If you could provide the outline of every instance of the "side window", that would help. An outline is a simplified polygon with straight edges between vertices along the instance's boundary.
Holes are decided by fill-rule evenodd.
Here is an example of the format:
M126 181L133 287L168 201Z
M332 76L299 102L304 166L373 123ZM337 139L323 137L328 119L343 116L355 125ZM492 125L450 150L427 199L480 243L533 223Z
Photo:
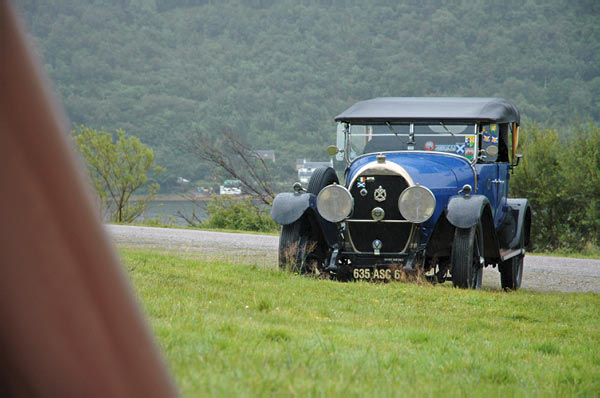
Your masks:
M486 162L495 162L499 160L500 153L499 152L499 140L500 133L498 124L493 123L491 124L481 124L481 155L480 159Z
M499 134L498 151L497 162L509 162L509 151L508 149L510 144L508 138L512 136L511 131L511 127L512 127L510 123L503 123L499 125Z

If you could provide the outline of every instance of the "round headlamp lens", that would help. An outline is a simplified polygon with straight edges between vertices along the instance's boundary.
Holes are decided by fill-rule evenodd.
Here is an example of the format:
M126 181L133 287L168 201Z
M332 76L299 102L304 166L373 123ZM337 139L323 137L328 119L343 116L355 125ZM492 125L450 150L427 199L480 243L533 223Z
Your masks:
M429 219L434 213L436 202L435 197L431 191L425 187L418 185L406 188L401 194L398 201L399 210L405 219L414 223L421 223Z
M317 197L317 209L320 215L326 220L332 222L338 222L343 220L351 214L353 207L353 199L351 193L344 187L336 184L327 186L320 191Z

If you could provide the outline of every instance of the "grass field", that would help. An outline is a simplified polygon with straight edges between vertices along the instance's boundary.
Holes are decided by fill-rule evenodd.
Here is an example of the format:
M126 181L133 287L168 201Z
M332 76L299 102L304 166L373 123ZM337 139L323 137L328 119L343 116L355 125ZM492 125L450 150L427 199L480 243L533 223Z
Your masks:
M410 283L343 283L307 278L261 267L219 262L208 262L172 255L122 249L122 259L180 390L185 396L301 396L362 395L462 396L600 396L600 295L545 293L522 291L507 293L499 291L463 291L444 285L433 286Z

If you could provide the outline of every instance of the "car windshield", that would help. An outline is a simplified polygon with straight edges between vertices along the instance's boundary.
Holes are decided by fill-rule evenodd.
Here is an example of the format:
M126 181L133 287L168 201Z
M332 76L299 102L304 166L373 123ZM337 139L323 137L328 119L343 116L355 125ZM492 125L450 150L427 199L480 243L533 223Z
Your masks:
M436 122L392 123L362 124L349 125L350 160L363 154L389 151L412 150L446 152L464 156L470 160L474 159L477 144L476 123Z

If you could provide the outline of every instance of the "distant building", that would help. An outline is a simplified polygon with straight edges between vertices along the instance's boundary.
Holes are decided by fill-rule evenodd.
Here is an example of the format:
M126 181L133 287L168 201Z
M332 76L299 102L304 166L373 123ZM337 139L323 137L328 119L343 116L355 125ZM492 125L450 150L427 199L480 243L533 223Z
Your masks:
M274 164L276 160L275 155L275 151L273 150L255 150L256 153L261 159L266 160L271 160Z
M320 167L333 167L333 161L331 160L327 162L318 162L308 161L305 159L296 159L296 169L298 172L298 176L300 183L305 184L309 182L310 178L315 170Z

